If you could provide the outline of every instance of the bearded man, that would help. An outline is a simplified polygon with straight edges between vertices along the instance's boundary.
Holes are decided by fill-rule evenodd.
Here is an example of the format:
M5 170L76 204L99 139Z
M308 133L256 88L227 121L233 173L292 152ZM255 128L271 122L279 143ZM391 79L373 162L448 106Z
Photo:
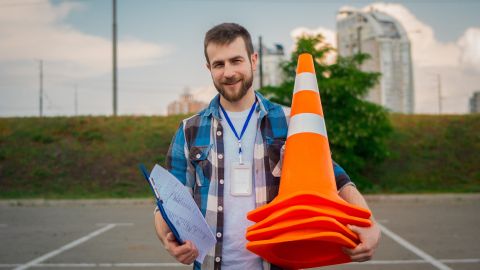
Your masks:
M280 180L282 149L287 136L288 127L289 109L269 101L253 89L254 72L257 67L258 55L254 51L250 35L244 27L234 23L223 23L212 28L205 34L204 47L206 64L218 93L212 100L207 108L182 121L172 141L167 156L167 169L181 181L190 191L217 240L216 246L209 252L201 265L195 262L194 269L280 269L247 250L246 245L245 233L248 226L253 225L245 216L248 212L273 200L278 192ZM155 226L157 235L168 252L178 261L185 264L192 264L198 255L198 251L192 242L187 240L184 244L179 245L158 211L155 211ZM373 221L370 228L350 227L358 235L361 242L355 249L344 249L353 261L365 261L371 259L380 237L380 231ZM340 197L350 203L368 209L366 202L346 173L339 165L333 162L336 184ZM248 178L237 183L237 174Z

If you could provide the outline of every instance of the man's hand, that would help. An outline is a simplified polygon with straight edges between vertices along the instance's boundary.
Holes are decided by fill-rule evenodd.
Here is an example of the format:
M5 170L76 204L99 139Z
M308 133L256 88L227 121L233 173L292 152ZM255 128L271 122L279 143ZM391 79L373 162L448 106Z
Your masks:
M194 244L190 241L185 241L184 245L179 245L174 236L172 232L168 232L164 242L164 246L167 251L172 256L181 263L188 265L193 263L198 256L200 254Z
M359 236L360 242L356 247L352 249L344 248L343 250L346 254L350 256L351 260L355 262L362 262L370 260L373 256L374 252L378 245L379 241L381 237L381 232L378 226L372 221L372 226L368 227L360 227L352 225L348 225L349 230L350 229Z
M169 254L175 258L179 262L187 265L193 263L199 254L197 249L194 244L190 241L185 241L185 244L179 245L175 238L173 234L163 219L161 215L157 209L154 214L155 226L155 230L158 237Z

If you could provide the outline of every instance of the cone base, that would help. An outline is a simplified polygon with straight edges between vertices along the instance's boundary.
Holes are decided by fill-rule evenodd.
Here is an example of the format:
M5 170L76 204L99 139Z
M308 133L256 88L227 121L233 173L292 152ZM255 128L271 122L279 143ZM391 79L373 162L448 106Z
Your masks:
M273 264L290 269L309 268L351 262L350 258L342 251L342 247L353 248L357 245L346 237L338 233L332 232L319 232L321 233L303 234L294 236L290 234L277 237L273 239L259 241L255 241L247 243L246 248L256 254Z
M254 222L258 222L266 218L277 211L295 205L306 205L322 207L333 207L346 214L352 216L365 219L368 219L371 215L370 211L360 207L349 204L338 196L338 194L334 193L326 195L319 192L311 191L304 192L299 192L283 197L278 196L268 204L251 211L247 215L248 219Z
M260 228L256 230L251 230L247 231L246 238L249 241L257 241L271 239L290 231L301 231L305 234L307 231L322 232L337 232L347 237L351 240L357 243L359 242L358 236L345 226L337 221L333 218L324 216L319 217L313 217L297 220L299 219L288 220L276 223L271 226L264 228Z
M371 221L367 219L360 218L349 216L341 212L336 209L331 208L314 206L304 205L294 205L296 206L291 206L285 209L281 209L277 211L271 215L257 223L247 228L247 232L264 228L268 228L268 227L280 222L287 220L299 220L312 217L321 216L325 216L333 218L342 224L349 224L358 226L363 227L367 227L371 226Z

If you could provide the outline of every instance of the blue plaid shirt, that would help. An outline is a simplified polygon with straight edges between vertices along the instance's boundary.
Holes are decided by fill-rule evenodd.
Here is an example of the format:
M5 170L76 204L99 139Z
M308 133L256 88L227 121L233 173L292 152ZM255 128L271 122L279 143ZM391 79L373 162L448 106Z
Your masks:
M196 114L182 121L171 143L167 156L166 165L168 170L188 188L210 227L214 235L219 235L216 246L207 254L202 265L194 264L194 269L221 269L224 215L224 204L223 200L224 194L224 161L223 126L226 122L220 118L219 107L219 96L217 95L211 102L208 107ZM259 207L270 202L276 197L279 188L282 156L288 129L288 124L290 109L271 102L256 92L259 104L256 109L258 115L257 132L255 142L253 167L254 177L254 184L256 207ZM334 162L334 171L338 190L346 184L351 182L349 177L341 167ZM264 262L264 269L279 269Z

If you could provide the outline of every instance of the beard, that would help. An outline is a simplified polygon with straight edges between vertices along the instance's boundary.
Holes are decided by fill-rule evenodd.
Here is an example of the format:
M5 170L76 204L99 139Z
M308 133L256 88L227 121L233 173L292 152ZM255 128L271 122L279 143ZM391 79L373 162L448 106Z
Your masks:
M240 100L247 94L248 90L252 87L253 83L253 71L251 71L249 76L246 77L242 76L236 76L222 80L219 83L214 80L213 79L214 85L217 90L227 101L232 102L236 102ZM225 89L225 84L230 84L237 83L240 81L239 88L229 89ZM239 87L236 84L235 87Z

